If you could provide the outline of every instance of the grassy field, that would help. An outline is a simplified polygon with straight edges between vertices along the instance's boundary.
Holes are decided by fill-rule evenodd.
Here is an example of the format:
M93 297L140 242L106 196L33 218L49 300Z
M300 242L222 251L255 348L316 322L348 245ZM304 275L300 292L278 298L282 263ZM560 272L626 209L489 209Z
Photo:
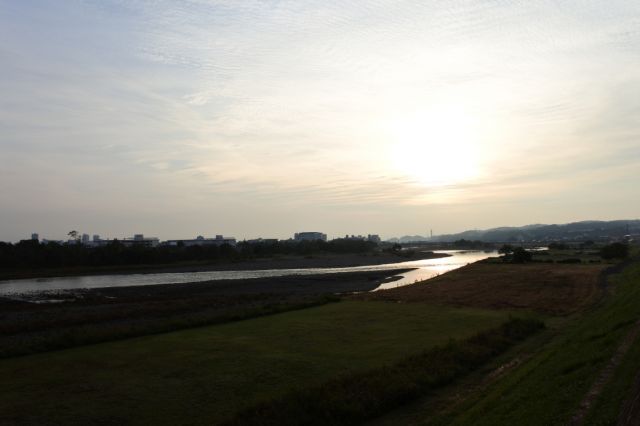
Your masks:
M597 305L560 321L550 322L555 325L533 345L529 341L525 346L510 354L512 359L522 357L522 362L502 377L480 391L469 394L464 401L457 401L454 410L439 407L430 412L435 406L427 401L393 412L373 424L380 425L404 424L411 425L563 425L569 423L596 379L610 362L620 343L624 339L640 317L640 266L637 262L620 274L610 276L608 294ZM629 395L634 377L640 369L639 344L637 340L614 372L611 380L605 384L603 390L588 411L585 424L596 425L615 424L622 405ZM452 394L461 391L455 387L448 392Z
M320 384L338 376L379 367L407 356L448 342L451 338L464 339L505 322L509 311L491 311L468 308L439 307L430 305L347 301L308 309L231 323L34 355L0 361L0 424L214 424L241 409L300 387Z

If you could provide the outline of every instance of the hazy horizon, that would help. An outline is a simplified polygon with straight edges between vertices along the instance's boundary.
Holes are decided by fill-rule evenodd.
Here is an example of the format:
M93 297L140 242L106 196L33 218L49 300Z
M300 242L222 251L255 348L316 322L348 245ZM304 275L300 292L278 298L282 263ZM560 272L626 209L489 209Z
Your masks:
M448 233L502 226L636 218L640 203L640 2L632 1L448 1L375 1L364 4L329 1L244 1L206 0L150 1L92 0L12 2L0 0L0 198L0 241L18 241L37 231L42 238L61 239L71 230L119 238L139 233L164 239L221 234L238 238L287 238L300 231L321 231L332 237L348 234L380 234L383 238Z

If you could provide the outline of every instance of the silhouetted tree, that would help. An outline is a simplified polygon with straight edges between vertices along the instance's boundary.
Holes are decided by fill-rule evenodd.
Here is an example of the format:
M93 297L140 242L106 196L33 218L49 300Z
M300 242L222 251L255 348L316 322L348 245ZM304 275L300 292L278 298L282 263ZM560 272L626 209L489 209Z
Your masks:
M512 253L514 249L512 245L508 244L505 244L497 251L501 254L508 255Z
M511 262L514 263L524 263L528 262L532 260L532 256L531 252L530 252L525 249L521 247L516 247L511 255Z

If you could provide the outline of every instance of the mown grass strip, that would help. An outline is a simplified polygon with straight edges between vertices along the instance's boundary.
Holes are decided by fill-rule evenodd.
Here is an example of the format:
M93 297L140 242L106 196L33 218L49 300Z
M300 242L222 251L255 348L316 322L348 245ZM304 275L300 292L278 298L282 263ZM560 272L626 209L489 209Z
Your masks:
M252 425L260 426L279 425L344 425L361 423L446 385L476 368L516 343L544 328L544 323L538 320L513 318L498 328L487 331L463 341L451 341L448 345L405 358L396 364L338 378L321 385L290 393L241 412L224 424L225 426Z

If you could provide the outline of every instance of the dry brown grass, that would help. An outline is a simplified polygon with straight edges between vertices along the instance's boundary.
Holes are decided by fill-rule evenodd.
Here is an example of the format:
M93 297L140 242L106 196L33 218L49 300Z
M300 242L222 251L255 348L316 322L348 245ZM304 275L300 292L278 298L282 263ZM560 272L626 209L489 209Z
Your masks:
M498 309L527 309L559 315L566 315L581 309L593 302L599 294L599 277L605 265L516 264L498 264L476 263L448 273L434 279L407 286L355 296L360 299L402 302L421 302Z

